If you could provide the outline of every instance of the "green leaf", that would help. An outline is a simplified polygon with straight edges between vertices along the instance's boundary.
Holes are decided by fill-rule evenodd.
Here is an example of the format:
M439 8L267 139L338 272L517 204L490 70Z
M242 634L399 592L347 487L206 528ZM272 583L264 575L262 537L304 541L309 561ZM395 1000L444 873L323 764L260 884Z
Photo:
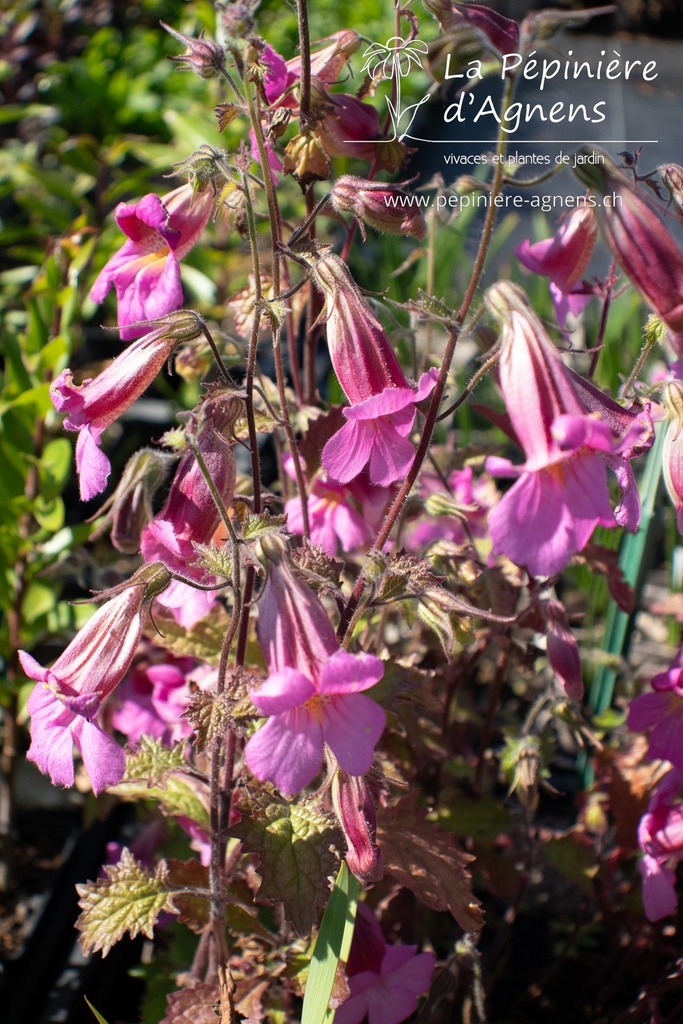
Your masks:
M331 818L307 805L302 806L273 802L259 808L255 817L246 817L231 829L231 834L242 840L245 851L258 854L261 862L259 870L262 880L257 896L260 901L283 902L286 916L300 935L307 936L318 918L318 909L326 904L330 896L329 879L337 866L337 856L331 848L337 837L335 825Z
M46 445L39 463L39 469L41 488L41 493L47 501L56 497L61 493L69 479L73 458L72 446L66 438L56 438Z
M167 613L163 613L158 605L152 607L152 614L156 630L153 625L148 628L149 638L156 644L162 646L178 656L190 656L206 662L214 666L218 666L224 637L229 625L229 615L220 607L215 607L210 615L196 623L190 632L183 628Z
M234 699L226 693L218 694L199 691L193 696L185 715L196 731L194 744L197 751L201 753L206 750L212 750L223 738L231 718L231 711L235 703Z
M194 778L182 778L177 775L170 775L166 781L165 788L147 786L146 782L123 782L114 787L108 787L108 791L127 801L146 800L155 800L160 804L162 812L169 817L185 816L198 823L202 827L208 830L209 822L206 787Z
M273 515L267 510L258 514L247 514L242 527L242 533L244 540L252 540L257 537L272 533L281 533L286 526L287 520L287 515Z
M126 766L123 783L144 781L148 787L166 788L168 776L172 773L189 768L185 751L186 743L182 740L170 748L152 736L146 734L141 736L137 750L126 749Z
M342 862L330 899L323 918L311 960L304 998L301 1024L322 1024L328 1016L330 998L339 962L347 962L354 929L359 889L358 880L348 870L346 863Z
M83 997L86 1003L91 1010L99 1024L108 1024L104 1017L98 1012L90 1002L86 996Z
M29 585L25 592L22 604L22 619L27 624L32 624L38 619L52 610L55 604L55 594L53 589L45 583L33 580Z
M386 868L401 884L412 891L421 901L434 910L449 910L460 926L466 931L478 930L484 924L479 902L472 892L471 876L465 867L475 859L459 847L454 837L426 821L426 814L417 804L418 794L411 794L393 807L385 810L378 816L377 841L383 855Z
M118 864L103 867L106 877L77 886L81 911L75 926L82 932L80 941L85 954L101 949L104 957L112 947L126 932L132 938L141 933L152 939L154 925L161 912L177 913L170 890L165 862L160 862L153 873L138 862L128 849L124 847Z

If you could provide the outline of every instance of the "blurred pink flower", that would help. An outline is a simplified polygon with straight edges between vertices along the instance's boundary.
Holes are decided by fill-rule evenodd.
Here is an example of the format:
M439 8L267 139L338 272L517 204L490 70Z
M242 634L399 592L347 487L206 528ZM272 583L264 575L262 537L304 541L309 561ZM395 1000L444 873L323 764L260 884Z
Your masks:
M645 914L650 921L656 921L675 912L677 905L677 896L675 890L675 873L669 865L674 859L680 859L683 855L683 804L675 802L683 777L682 772L674 768L663 779L656 788L650 800L646 814L640 820L638 831L638 843L644 855L639 864L643 885L642 895Z
M660 759L668 761L678 768L683 768L683 671L680 652L673 665L665 672L656 675L649 680L654 692L644 693L630 702L627 723L629 729L640 732L652 729L648 751L648 756L652 759Z
M91 290L91 298L98 303L102 302L111 286L115 286L118 302L118 323L122 340L132 340L145 332L144 326L134 326L140 321L155 319L180 308L183 302L179 262L197 243L211 215L214 197L211 188L196 193L189 183L171 192L162 199L154 193L147 194L134 204L119 203L115 211L116 223L129 238L102 269Z
M112 725L127 737L128 742L134 746L138 744L142 735L152 736L169 746L191 735L192 727L187 719L181 717L190 702L189 678L194 678L197 671L194 659L188 658L175 659L166 652L152 650L149 657L135 665L117 691L117 708L112 718Z
M366 903L359 902L347 971L350 994L336 1010L335 1024L360 1024L367 1017L369 1024L399 1024L415 1011L419 998L428 990L435 965L435 956L431 953L417 953L417 946L398 946L386 944L379 926Z
M562 221L556 234L550 238L534 243L525 240L515 248L515 254L520 263L531 271L549 278L549 284L559 326L564 327L568 313L578 315L589 301L593 293L592 286L580 280L590 261L597 239L597 224L591 207L582 207L573 211Z

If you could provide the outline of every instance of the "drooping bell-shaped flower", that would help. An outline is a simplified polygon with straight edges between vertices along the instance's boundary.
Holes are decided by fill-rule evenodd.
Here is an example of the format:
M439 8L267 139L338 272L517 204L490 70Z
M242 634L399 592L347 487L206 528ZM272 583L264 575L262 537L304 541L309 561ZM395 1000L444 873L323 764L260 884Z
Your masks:
M581 280L593 253L597 238L597 226L593 211L588 205L574 210L562 221L556 235L533 244L526 240L515 248L515 254L520 263L531 271L549 278L549 285L560 327L564 327L568 314L578 315L589 301L593 292L592 286Z
M567 697L578 700L582 697L584 690L578 644L569 626L564 606L557 600L548 600L543 607L543 614L547 624L547 651L550 664Z
M197 243L211 215L214 197L211 187L197 192L189 183L174 190L163 198L149 193L133 204L120 203L115 210L115 220L128 239L102 269L91 291L91 298L98 303L102 302L111 286L115 286L118 302L118 322L122 340L132 340L144 333L145 328L135 324L164 316L180 308L183 302L179 262Z
M445 32L452 32L464 25L469 25L482 32L493 48L500 54L511 54L519 51L520 31L517 23L485 5L474 3L461 3L456 0L424 0L424 4L428 11L434 15Z
M164 318L162 325L140 338L112 361L95 379L87 379L80 385L74 385L72 371L65 369L50 386L50 393L55 409L66 414L64 425L67 430L79 432L76 448L76 461L82 500L89 500L105 489L111 468L109 460L99 446L102 433L144 393L167 361L176 345L182 340L190 340L198 335L197 318L191 314L180 314L176 317Z
M341 649L324 607L314 592L294 574L289 562L284 539L272 535L261 541L261 556L267 567L267 579L259 604L257 631L270 673L264 684L250 693L251 701L268 720L248 741L244 756L251 771L260 779L273 782L285 794L295 794L305 787L322 768L325 746L329 748L341 769L350 775L364 775L371 767L375 747L385 725L385 711L362 692L380 680L385 667L379 658L366 654L353 655Z
M623 525L635 530L639 519L639 501L628 459L651 444L652 428L648 412L633 413L622 409L593 387L578 387L576 374L569 372L521 290L508 282L500 282L487 291L486 303L501 325L500 383L511 425L527 459L521 468L501 459L487 459L487 469L493 474L520 478L489 513L489 528L495 551L526 567L530 575L549 576L559 572L574 554L584 548L596 525ZM608 465L615 473L624 496L615 513L610 504L606 471Z
M435 368L423 374L416 388L409 384L381 325L364 299L341 259L326 249L313 256L313 278L326 299L320 319L326 323L328 346L333 367L340 383L351 404L343 413L348 422L327 442L322 455L322 464L330 476L341 483L347 483L357 477L368 462L371 482L386 487L404 476L412 463L414 448L408 439L415 417L416 407L434 388L438 374Z
M683 253L663 222L629 180L603 151L585 146L579 154L595 162L576 163L574 171L579 178L598 198L595 213L601 232L616 261L647 302L668 328L672 343L678 354L683 355Z
M141 551L146 561L161 561L174 572L188 579L206 584L204 571L196 566L197 557L194 544L209 545L221 522L221 514L194 452L191 448L181 458L163 508L141 534ZM196 430L196 445L218 494L226 507L231 504L234 493L236 470L233 448L221 433L233 417L232 406L217 399L206 401L201 409ZM208 613L215 602L215 595L175 580L161 597L159 602L171 610L176 621L188 629Z
M76 743L96 794L121 780L125 766L125 755L115 740L102 729L97 720L100 707L128 671L141 635L143 605L157 595L169 581L169 572L161 565L149 565L140 570L125 587L95 612L50 669L43 668L29 653L19 651L21 664L27 676L38 681L27 702L27 709L31 717L31 745L27 755L44 774L49 774L54 785L72 786L74 780L73 747Z

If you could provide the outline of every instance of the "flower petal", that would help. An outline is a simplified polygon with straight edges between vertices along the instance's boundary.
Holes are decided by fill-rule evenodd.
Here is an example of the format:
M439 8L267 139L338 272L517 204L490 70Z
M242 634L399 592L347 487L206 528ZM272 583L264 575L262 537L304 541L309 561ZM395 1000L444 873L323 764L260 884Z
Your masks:
M245 749L245 759L249 768L255 776L263 781L272 781L285 795L293 795L310 783L322 766L324 745L321 725L302 707L271 718L248 740Z
M260 687L250 692L250 698L257 709L265 716L273 716L300 706L313 696L316 691L312 682L302 673L293 668L283 668L282 670L272 673Z
M355 693L368 689L381 679L384 672L384 663L378 657L364 653L353 655L344 650L340 650L329 659L322 669L318 685L318 692L322 694L346 694Z
M376 702L362 694L355 693L347 696L329 697L325 705L322 729L324 738L337 759L341 768L351 775L363 775L370 769L374 755L374 749L383 731L386 720L386 713Z

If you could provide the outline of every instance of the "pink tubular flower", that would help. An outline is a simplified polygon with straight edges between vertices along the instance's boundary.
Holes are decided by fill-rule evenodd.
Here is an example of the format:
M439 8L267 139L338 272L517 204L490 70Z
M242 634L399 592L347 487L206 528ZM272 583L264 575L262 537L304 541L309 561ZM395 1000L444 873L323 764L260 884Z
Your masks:
M130 744L137 745L143 735L153 736L169 746L192 734L192 726L182 715L190 702L189 676L194 680L201 669L195 669L195 660L187 657L176 659L167 652L152 648L147 656L137 661L117 691L116 697L118 706L112 718L113 727L125 735Z
M420 208L410 200L414 199L401 185L370 181L351 175L342 175L334 184L331 191L331 204L337 212L349 213L359 219L361 228L365 222L379 231L408 236L421 240L425 238L427 231L427 225Z
M323 468L338 482L347 483L355 478L369 461L371 483L386 486L401 478L411 465L415 452L409 438L415 415L415 405L427 397L434 388L438 374L435 368L423 375L416 389L410 386L381 325L365 302L342 261L329 251L315 257L313 278L326 297L321 319L326 322L330 357L339 382L352 405L342 412L349 422L328 441L322 453Z
M399 1024L415 1011L419 999L429 987L435 964L433 953L417 953L417 946L403 946L387 945L373 914L365 903L359 901L353 938L347 968L350 996L336 1009L335 1024L360 1024L367 1017L369 1024Z
M156 377L178 343L178 335L167 327L161 327L139 339L111 362L97 378L85 380L80 386L72 384L73 376L70 370L64 370L49 388L55 409L66 414L65 429L79 433L76 449L76 461L80 484L81 500L89 500L105 489L111 468L109 460L99 446L102 432L139 398Z
M683 775L680 770L673 769L663 779L656 788L650 800L646 814L641 818L638 829L638 843L644 855L639 865L643 886L642 895L645 914L650 921L656 921L675 912L677 905L677 898L675 890L675 873L669 865L673 859L683 858L683 804L674 802L680 788Z
M517 468L504 459L487 459L487 469L491 474L520 477L489 514L489 528L495 552L505 555L535 576L550 576L560 571L574 554L586 545L596 525L637 527L640 512L637 491L628 460L652 444L652 429L648 411L636 414L625 410L567 369L519 287L501 281L487 292L487 305L502 324L500 382L511 424L526 455L525 465ZM606 465L614 471L624 496L615 513L610 506L606 477Z
M313 591L295 576L287 561L285 542L276 537L269 537L260 542L269 573L259 605L258 634L270 673L265 683L250 694L252 702L268 720L248 741L244 752L247 765L257 778L274 783L285 794L296 794L311 781L322 766L325 744L329 747L341 768L350 775L362 775L371 767L375 746L384 728L385 714L382 708L361 692L373 686L382 676L384 667L380 659L367 654L353 655L341 650L325 609Z
M379 881L383 876L383 860L381 852L376 843L376 813L373 798L362 776L350 776L338 770L333 777L331 791L333 804L338 821L344 833L347 845L347 851L345 857L349 869L365 884Z
M73 747L74 742L81 754L95 794L121 780L125 766L125 754L112 737L105 733L97 722L98 709L122 679L130 665L141 635L143 607L151 577L148 571L141 581L124 589L96 611L51 668L45 669L28 653L20 651L21 664L27 676L38 681L28 700L27 708L31 716L31 745L27 755L44 774L49 774L54 785L72 786L74 780Z
M655 675L650 681L653 692L642 694L630 703L627 723L629 730L641 732L652 728L648 753L649 758L666 760L678 768L683 769L683 682L682 651L671 666L666 672Z
M209 544L221 523L221 516L194 453L191 449L183 455L175 474L165 505L153 521L146 526L141 535L141 551L146 561L160 561L174 572L189 579L206 583L204 570L193 565L197 560L194 543ZM197 436L197 445L213 482L225 505L229 506L233 498L236 475L235 459L232 447L219 431L226 425L229 414L222 411L219 405L207 402L202 413L204 421ZM215 595L175 580L160 598L160 603L171 610L175 620L188 629L208 613L215 602Z
M554 236L534 244L526 240L515 248L515 254L520 263L531 271L549 278L550 289L560 327L564 327L568 313L578 315L589 301L593 291L591 286L580 280L591 258L597 239L597 225L591 207L582 207L573 211L565 218Z
M518 24L487 6L475 3L460 3L455 0L424 0L425 7L436 17L445 32L451 32L463 25L469 25L479 30L488 40L494 49L501 54L511 54L519 51L520 33Z
M676 512L676 520L679 533L683 534L683 436L681 432L683 425L683 384L677 381L672 381L665 384L663 391L663 401L668 413L668 419L662 453L662 464L664 480L667 491Z
M213 195L210 188L196 194L189 183L166 195L163 200L155 194L148 194L134 204L119 203L115 211L116 223L129 238L117 253L112 256L100 273L91 291L91 298L98 303L102 302L111 286L115 286L118 302L118 321L122 340L131 340L144 333L144 328L134 324L163 316L180 308L183 302L179 262L195 245L209 220L213 205Z
M593 162L576 164L574 170L581 181L600 198L595 213L604 238L615 259L650 306L669 329L671 341L679 356L683 354L683 253L661 220L606 154L590 147L584 147L580 154L593 158Z

